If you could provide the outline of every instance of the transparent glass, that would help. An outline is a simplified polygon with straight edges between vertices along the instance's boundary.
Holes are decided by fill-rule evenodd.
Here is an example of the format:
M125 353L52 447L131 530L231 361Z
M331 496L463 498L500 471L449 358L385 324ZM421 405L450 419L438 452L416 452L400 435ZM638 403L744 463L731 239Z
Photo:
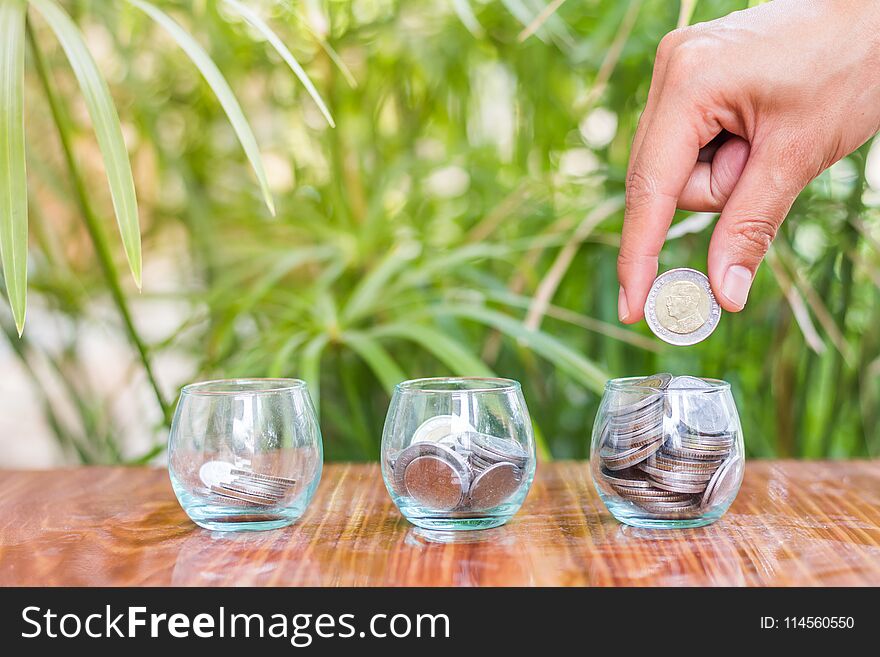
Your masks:
M486 378L428 378L403 382L396 387L386 419L382 442L382 473L387 488L395 504L409 521L422 528L440 530L484 529L502 525L518 511L529 490L535 472L535 447L529 414L518 382L506 379Z
M195 523L207 529L233 531L272 529L291 524L303 514L313 496L321 477L323 456L321 435L315 411L304 381L293 379L238 379L211 381L187 385L182 389L169 436L169 472L174 491L182 507Z
M739 491L743 475L744 455L741 425L729 384L724 381L683 376L658 375L654 377L614 379L608 382L593 428L590 461L593 481L603 502L614 517L625 524L649 528L675 528L704 526L718 520L727 510Z

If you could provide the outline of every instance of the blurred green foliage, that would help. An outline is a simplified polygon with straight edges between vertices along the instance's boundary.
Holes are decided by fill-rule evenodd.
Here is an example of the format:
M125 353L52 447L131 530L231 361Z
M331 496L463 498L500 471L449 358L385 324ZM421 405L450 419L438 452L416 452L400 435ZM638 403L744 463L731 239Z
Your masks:
M275 51L235 13L214 2L157 2L203 45L238 96L263 153L278 216L267 213L257 183L212 90L184 54L147 17L123 3L66 2L111 88L123 125L138 189L145 269L143 296L123 277L114 281L131 303L174 302L181 320L165 337L145 339L145 361L180 352L195 360L198 377L291 376L306 378L319 398L327 459L375 459L391 388L399 379L447 374L494 374L521 380L540 444L556 458L585 457L604 378L667 371L722 378L732 382L751 456L851 457L880 454L880 196L866 185L866 147L826 172L801 195L758 277L745 312L725 316L713 337L691 348L669 347L652 338L645 326L625 330L616 321L616 256L629 145L648 91L656 44L679 20L679 3L658 0L566 2L531 37L519 38L544 5L535 0L397 2L393 0L250 2L303 64L337 123L334 129ZM145 460L160 452L174 380L156 426L156 451L128 454L117 424L83 374L88 365L77 346L78 326L115 315L104 307L109 273L93 265L93 252L59 147L57 130L29 61L27 77L28 168L31 185L31 300L64 320L60 346L28 341L34 318L20 342L7 315L3 326L44 398L49 423L71 454L84 461ZM47 27L31 12L30 19L72 123L68 126L89 199L109 232L113 220L100 165L72 75ZM713 217L681 213L661 258L661 269L687 265L703 270ZM749 3L721 0L697 2L691 22L715 18ZM162 283L150 278L150 263L161 259L174 265ZM75 416L55 417L56 394L74 400ZM122 248L110 241L118 269L125 265Z

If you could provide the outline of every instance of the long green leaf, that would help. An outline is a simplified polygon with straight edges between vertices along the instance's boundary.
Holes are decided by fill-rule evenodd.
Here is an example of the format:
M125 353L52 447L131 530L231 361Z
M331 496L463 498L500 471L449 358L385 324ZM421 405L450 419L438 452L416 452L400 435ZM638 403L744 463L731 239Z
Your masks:
M137 201L132 173L119 119L109 89L74 22L54 0L31 0L31 4L39 11L57 37L76 77L92 122L105 167L115 213L129 265L137 286L141 287L142 260Z
M484 32L469 3L468 0L452 0L452 6L459 19L469 32L476 38L483 38Z
M413 242L406 242L398 245L373 269L360 282L350 296L342 312L342 319L348 323L363 317L374 311L377 303L384 298L390 280L420 253L420 246Z
M300 359L300 366L299 377L306 382L312 400L316 410L316 416L320 419L320 365L324 349L329 341L327 335L317 335L304 347Z
M0 0L0 254L7 293L18 333L21 337L25 321L27 293L27 196L24 127L24 90L25 4L20 0Z
M513 338L517 339L530 347L534 352L543 357L584 385L598 394L603 394L605 382L611 377L598 366L555 338L540 330L530 330L519 321L512 317L484 307L465 304L439 304L431 309L431 315L451 315L469 319L492 327Z
M227 4L242 16L247 22L264 35L272 46L285 61L303 85L318 107L331 127L335 127L335 122L323 100L307 74L284 43L262 18L250 8L237 0L224 0Z
M270 212L274 215L275 209L262 159L255 136L231 88L214 62L198 42L176 22L165 13L150 3L143 0L127 0L132 4L145 13L166 31L176 42L199 70L213 91L225 112L252 167L259 183L264 200Z
M343 334L342 338L347 345L364 360L382 384L388 394L392 394L396 385L407 378L405 374L382 346L376 340L359 332L351 331Z
M370 335L377 337L394 337L406 339L416 343L432 354L439 360L445 364L458 376L473 376L494 377L495 373L485 363L475 356L461 343L438 330L431 327L413 323L396 322L391 324L387 324L370 331Z
M282 377L285 373L292 356L306 339L306 334L303 330L290 336L278 351L269 368L267 375L274 378Z

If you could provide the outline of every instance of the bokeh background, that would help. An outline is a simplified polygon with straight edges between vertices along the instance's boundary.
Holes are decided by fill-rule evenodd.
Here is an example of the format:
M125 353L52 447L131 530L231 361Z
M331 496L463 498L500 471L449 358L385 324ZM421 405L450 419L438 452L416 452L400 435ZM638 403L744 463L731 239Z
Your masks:
M243 376L305 377L319 401L327 460L375 460L390 390L399 379L444 374L494 374L521 380L544 457L583 457L604 382L608 377L668 371L730 380L743 421L747 451L753 457L859 457L880 455L880 148L867 145L823 174L801 195L760 272L745 312L725 315L711 339L690 348L666 347L641 326L618 325L615 264L629 145L647 94L657 42L679 23L709 20L748 5L745 1L593 0L344 0L248 1L305 68L336 121L334 129L266 37L220 1L154 1L207 50L232 87L258 140L278 214L272 216L215 92L167 32L126 2L72 0L59 3L73 17L107 81L121 120L137 187L144 254L143 292L138 292L128 272L92 127L72 68L41 15L31 10L28 19L50 75L41 80L28 51L25 93L30 227L28 320L20 339L5 300L0 315L5 337L0 347L0 466L41 467L79 463L162 462L168 419L181 384L197 379ZM681 213L670 231L660 269L688 266L703 270L714 215ZM115 268L102 267L83 212L100 220ZM83 185L77 190L58 136L69 140ZM50 83L68 118L59 124L45 100Z

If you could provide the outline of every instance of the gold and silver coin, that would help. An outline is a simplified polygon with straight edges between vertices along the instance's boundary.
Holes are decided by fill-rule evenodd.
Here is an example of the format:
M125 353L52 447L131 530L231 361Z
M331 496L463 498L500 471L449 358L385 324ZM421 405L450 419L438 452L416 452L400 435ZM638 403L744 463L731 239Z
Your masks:
M645 513L660 519L693 518L715 506L726 503L738 488L742 478L743 460L735 448L737 436L725 408L711 395L688 395L686 407L679 404L678 390L711 389L711 385L702 379L687 376L675 377L665 373L637 380L612 398L605 411L605 421L599 429L599 477L618 497L631 503Z
M424 421L414 432L409 445L396 454L389 462L391 486L396 494L410 499L421 506L435 512L480 512L489 510L504 503L519 489L532 456L520 443L513 439L479 432L467 420L451 415L438 415Z
M721 309L716 300L710 286L708 278L701 272L687 268L679 268L667 271L656 278L649 292L644 309L645 317L649 327L656 336L668 343L681 346L695 344L707 338L717 327L721 314Z

